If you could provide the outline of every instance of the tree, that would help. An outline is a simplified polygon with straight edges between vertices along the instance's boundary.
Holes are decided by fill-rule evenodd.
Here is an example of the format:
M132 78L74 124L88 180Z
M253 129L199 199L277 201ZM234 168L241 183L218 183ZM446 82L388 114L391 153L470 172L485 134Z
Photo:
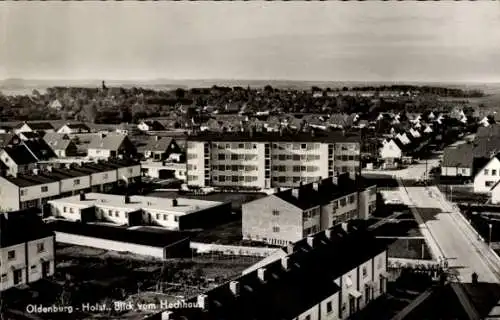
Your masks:
M98 113L96 105L93 103L92 103L84 106L83 110L83 114L86 119L92 123L94 123L96 122Z
M177 88L175 91L175 94L178 99L183 99L185 96L185 90L181 88Z

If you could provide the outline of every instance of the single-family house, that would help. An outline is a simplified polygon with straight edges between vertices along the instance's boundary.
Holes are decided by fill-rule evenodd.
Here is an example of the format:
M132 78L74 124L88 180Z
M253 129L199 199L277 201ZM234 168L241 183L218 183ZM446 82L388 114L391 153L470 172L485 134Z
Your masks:
M457 177L472 178L473 172L473 162L474 158L473 153L474 146L471 144L462 144L455 147L449 147L444 150L443 159L441 165L441 176L448 177Z
M398 162L400 161L403 156L403 146L401 142L397 142L400 140L394 139L384 139L382 142L382 146L379 151L380 158L384 161L383 166L384 169L394 168L398 166Z
M47 106L51 109L57 110L61 110L63 107L62 103L57 99L54 100Z
M136 155L137 153L136 147L134 145L130 140L127 135L119 134L115 133L111 133L107 135L103 134L94 136L88 146L88 157L94 159L105 159L116 158L120 156L124 157L128 157Z
M489 162L478 172L474 178L474 193L485 193L490 192L491 188L500 180L500 153L491 158Z
M181 148L173 138L169 137L160 137L156 136L151 139L143 149L145 158L149 159L158 160L166 160L172 157L180 158L178 157L184 153Z
M89 133L92 131L91 130L86 124L82 123L67 123L59 128L56 133L63 134L76 134Z
M54 133L48 133L44 136L44 140L58 157L72 157L78 155L78 148L74 141L66 134Z
M18 145L8 146L4 148L0 151L0 160L4 163L7 168L6 170L6 174L15 177L19 174L23 174L31 171L36 168L37 159L29 150L24 144L16 144Z
M143 120L145 121L142 121L137 125L138 129L144 132L153 131L163 131L167 129L159 122L155 120L150 121L146 120Z
M15 130L13 131L18 134L22 132L55 132L55 128L48 122L24 122L20 124L19 124Z

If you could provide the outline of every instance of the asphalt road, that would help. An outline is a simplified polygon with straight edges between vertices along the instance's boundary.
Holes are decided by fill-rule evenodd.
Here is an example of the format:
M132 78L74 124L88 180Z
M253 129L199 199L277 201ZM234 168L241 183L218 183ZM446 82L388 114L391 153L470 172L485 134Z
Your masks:
M458 210L446 200L437 187L410 187L406 188L401 188L401 192L406 193L410 202L414 207L414 214L419 215L417 221L421 219L429 233L423 234L430 243L431 250L438 251L436 255L448 259L449 266L457 271L461 281L470 282L472 273L475 272L479 275L479 281L500 283L500 261L480 238Z

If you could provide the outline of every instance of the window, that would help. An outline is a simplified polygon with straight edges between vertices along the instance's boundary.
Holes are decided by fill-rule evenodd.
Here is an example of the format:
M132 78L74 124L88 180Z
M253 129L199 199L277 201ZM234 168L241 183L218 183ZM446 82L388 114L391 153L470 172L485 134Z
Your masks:
M365 265L362 269L363 278L367 277L368 273L367 272L367 268Z
M128 168L128 170L127 170L129 174L132 174L133 172L133 168ZM107 178L107 173L106 176Z
M231 160L234 161L238 160L238 158L239 158L237 154L232 154L231 156Z
M37 266L35 265L31 265L33 266L30 266L31 273L35 273L37 268Z
M355 196L354 195L350 195L348 198L348 202L351 204L354 203L355 199Z
M179 222L179 216L174 216L174 220L175 222Z
M80 185L80 179L75 179L74 182L74 186Z
M20 190L20 196L25 196L27 194L26 190Z
M485 181L485 185L486 187L490 187L493 186L494 182L495 181Z
M332 303L330 300L328 303L327 301L326 308L327 313L331 313L333 310Z
M488 169L484 169L484 174L487 175L489 174L489 170Z
M347 199L343 198L339 200L339 205L340 207L344 207L346 204L346 200Z
M119 211L115 211L115 217L119 217Z
M493 169L492 168L492 173L490 173L494 176L496 176L497 172L497 170Z
M37 252L40 253L45 251L44 244L42 241L41 243L37 243Z
M103 176L104 179L108 179L108 173L105 173Z
M66 213L67 212L67 208L65 207L63 207L63 212Z
M108 216L112 216L112 210L108 210Z
M311 316L309 315L308 315L303 319L306 320L311 320Z
M279 211L275 209L272 211L273 216L279 216Z
M273 228L273 232L280 232L280 228L278 226L274 226Z
M163 220L167 220L168 217L167 214L163 214Z
M42 186L41 188L41 192L47 192L48 191L48 187L46 186Z
M74 213L74 212L73 208L69 208L69 213Z
M16 254L15 250L11 250L9 251L8 252L8 260L14 260L16 258Z
M6 282L8 278L8 275L6 274L2 274L1 277L1 282Z
M160 214L156 214L156 220L159 220L160 218Z
M218 160L225 160L225 154L218 154Z
M301 149L306 149L307 148L307 144L301 144Z

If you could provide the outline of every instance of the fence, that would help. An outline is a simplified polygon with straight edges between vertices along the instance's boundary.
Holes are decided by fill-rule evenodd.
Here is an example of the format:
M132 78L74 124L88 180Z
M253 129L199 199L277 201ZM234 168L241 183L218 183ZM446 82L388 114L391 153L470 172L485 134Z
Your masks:
M239 246L225 245L215 244L196 242L191 242L190 247L195 250L197 254L220 253L224 255L250 256L265 257L269 256L274 253L279 249L275 248L257 247Z

